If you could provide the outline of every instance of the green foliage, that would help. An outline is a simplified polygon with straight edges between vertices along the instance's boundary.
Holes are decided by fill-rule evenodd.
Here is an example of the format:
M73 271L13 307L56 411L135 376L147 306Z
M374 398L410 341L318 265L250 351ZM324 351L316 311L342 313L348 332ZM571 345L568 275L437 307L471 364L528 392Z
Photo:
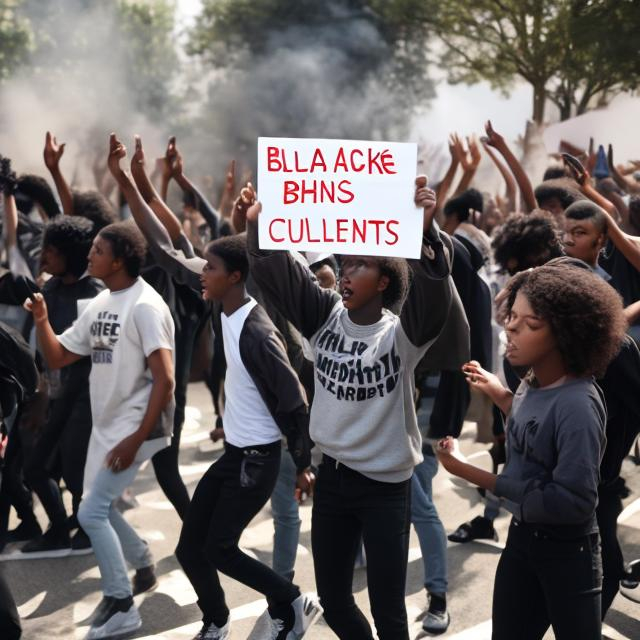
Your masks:
M10 77L20 65L27 61L32 44L32 34L29 21L22 17L18 11L20 0L0 0L0 81Z

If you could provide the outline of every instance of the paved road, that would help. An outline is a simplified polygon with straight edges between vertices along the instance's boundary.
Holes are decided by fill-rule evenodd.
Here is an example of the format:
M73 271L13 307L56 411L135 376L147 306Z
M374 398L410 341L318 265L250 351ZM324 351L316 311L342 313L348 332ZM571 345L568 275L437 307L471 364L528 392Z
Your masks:
M49 560L7 561L3 564L23 618L25 640L73 639L85 637L87 629L86 618L100 600L99 575L93 555ZM140 506L126 516L151 544L157 563L160 586L156 591L136 597L143 619L143 627L135 637L158 640L184 640L193 636L200 627L195 595L173 555L180 528L179 519L157 486L151 465L140 473L133 488ZM490 619L493 577L508 525L508 517L504 514L496 522L500 543L450 544L448 558L450 577L449 606L452 622L446 638L458 640L482 640L490 638ZM208 431L214 421L211 403L202 384L192 384L189 389L188 408L181 455L181 471L190 491L213 460L220 455L220 446L208 442ZM482 512L477 492L441 471L433 482L436 502L447 532ZM222 581L232 613L233 639L260 640L260 630L253 627L266 606L259 594L222 576ZM640 469L627 460L623 470L633 494L625 503L626 508L621 518L620 535L627 559L640 558ZM412 638L424 638L418 618L426 603L423 581L423 567L417 537L412 533L406 601L412 626ZM618 595L607 619L605 637L611 640L640 639L640 606ZM270 562L273 530L268 506L256 518L243 536L241 544L261 559ZM315 590L310 550L310 506L303 506L302 511L303 524L295 578L304 591ZM474 443L474 424L468 423L462 433L461 451L489 469L490 459L484 452L488 446ZM365 570L356 570L354 590L359 605L369 616ZM320 621L307 635L310 640L327 640L336 636Z

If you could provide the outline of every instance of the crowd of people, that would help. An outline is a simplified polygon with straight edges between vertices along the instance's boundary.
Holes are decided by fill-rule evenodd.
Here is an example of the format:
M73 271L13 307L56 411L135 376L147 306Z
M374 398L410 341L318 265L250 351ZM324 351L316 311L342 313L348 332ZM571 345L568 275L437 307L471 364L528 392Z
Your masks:
M87 639L121 637L142 627L134 596L157 587L152 549L126 520L120 508L143 463L151 459L158 483L183 523L175 556L197 595L203 625L194 640L223 640L230 637L230 610L219 578L221 573L261 593L268 603L264 640L299 640L321 616L341 640L409 640L405 597L410 531L414 525L422 552L427 605L422 625L426 633L440 635L449 629L447 543L498 538L493 522L503 508L513 518L495 576L491 636L496 640L541 639L550 626L559 640L595 640L622 580L632 587L640 581L640 565L627 566L617 536L617 519L628 491L620 471L640 432L640 163L615 164L612 150L567 147L551 157L544 176L531 176L489 121L484 138L450 138L450 167L433 189L424 175L415 179L414 205L423 212L421 259L267 251L259 247L260 200L250 181L236 193L234 163L230 165L218 208L188 177L175 137L149 173L141 139L136 137L130 161L124 144L111 133L105 160L95 165L95 191L71 189L60 167L65 147L47 132L43 156L58 196L41 175L16 175L10 159L0 158L3 259L0 275L0 416L3 434L0 497L0 550L18 550L21 558L61 557L93 552L100 572L103 598L92 615ZM196 371L208 385L217 418L210 435L225 446L189 496L178 465L188 383ZM433 481L439 467L479 488L485 511L447 535L434 502ZM313 499L311 538L317 594L302 593L293 575L300 532L299 504ZM274 523L273 561L271 567L242 551L239 537L270 499ZM472 410L480 441L491 443L492 472L471 465L461 453L457 441ZM20 622L10 589L0 575L0 636L20 638ZM375 631L354 600L352 586L355 565L366 564L368 594ZM482 147L506 183L498 194L477 189ZM166 202L172 179L183 192L183 209L175 213ZM47 516L46 528L34 515L34 493ZM71 496L70 513L63 500L63 486Z

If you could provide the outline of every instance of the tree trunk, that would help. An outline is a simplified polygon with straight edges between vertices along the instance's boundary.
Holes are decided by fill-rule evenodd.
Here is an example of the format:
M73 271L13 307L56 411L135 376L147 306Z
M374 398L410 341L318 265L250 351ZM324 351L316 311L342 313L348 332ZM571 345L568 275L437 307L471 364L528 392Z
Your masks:
M546 89L544 84L540 85L533 84L533 119L536 124L541 125L543 124L544 118L546 98Z

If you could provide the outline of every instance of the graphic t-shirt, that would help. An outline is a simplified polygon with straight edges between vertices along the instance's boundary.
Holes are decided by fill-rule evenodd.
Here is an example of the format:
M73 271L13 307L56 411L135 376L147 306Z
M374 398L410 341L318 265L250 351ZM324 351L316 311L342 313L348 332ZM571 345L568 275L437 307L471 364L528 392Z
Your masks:
M156 291L139 277L130 288L114 292L104 290L90 302L74 324L59 337L61 344L72 353L91 356L90 392L93 424L85 475L85 488L87 488L108 452L125 438L137 431L145 414L152 387L153 379L145 359L157 349L174 350L174 326L168 307ZM174 405L172 401L165 409L159 421L138 453L136 460L144 460L167 445L172 431Z
M225 357L227 365L225 381L225 404L224 421L225 439L231 444L238 447L269 444L280 440L281 433L245 366L241 358L239 342L241 333L248 315L257 304L256 299L252 299L229 316L222 313L221 318Z

